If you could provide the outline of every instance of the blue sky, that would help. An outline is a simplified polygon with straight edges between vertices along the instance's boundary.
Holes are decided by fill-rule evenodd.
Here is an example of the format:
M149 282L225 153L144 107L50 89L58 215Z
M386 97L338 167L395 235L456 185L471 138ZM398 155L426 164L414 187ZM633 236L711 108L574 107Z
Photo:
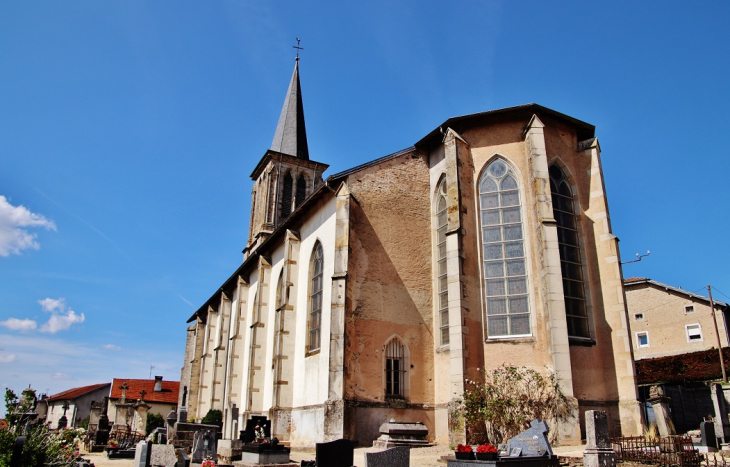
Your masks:
M729 2L436 2L430 1L368 2L130 1L22 2L0 0L0 320L0 385L19 390L29 385L51 393L116 377L147 378L151 373L178 380L187 319L240 264L247 235L252 169L270 145L293 66L295 37L302 38L301 76L311 158L331 165L330 174L408 147L451 116L535 102L596 125L601 148L614 232L619 236L623 260L650 249L651 257L625 267L625 276L645 276L699 293L709 282L717 288L716 299L730 301L727 244L730 160L726 143L730 45Z

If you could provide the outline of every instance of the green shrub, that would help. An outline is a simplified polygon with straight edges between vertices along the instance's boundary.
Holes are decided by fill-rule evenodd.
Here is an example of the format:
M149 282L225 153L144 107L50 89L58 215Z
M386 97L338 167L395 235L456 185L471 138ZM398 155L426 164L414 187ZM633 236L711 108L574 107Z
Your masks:
M162 415L157 414L153 413L148 413L147 417L146 426L146 434L148 435L155 429L159 427L165 427L165 421Z
M208 411L208 412L202 420L201 423L204 424L209 424L218 422L222 422L223 419L221 410L213 409Z

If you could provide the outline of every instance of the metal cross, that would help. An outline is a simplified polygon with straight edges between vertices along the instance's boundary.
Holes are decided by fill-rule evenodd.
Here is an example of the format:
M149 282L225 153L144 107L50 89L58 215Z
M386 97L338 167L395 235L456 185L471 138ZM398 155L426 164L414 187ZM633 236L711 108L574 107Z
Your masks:
M146 390L142 389L140 392L140 401L144 402L144 397L146 394L147 393Z
M297 62L299 59L299 50L303 50L302 46L301 48L300 45L300 38L296 38L297 42L297 46L293 46L293 48L297 49L297 53L296 58Z
M63 403L62 407L64 411L63 416L67 415L66 414L66 412L70 407L68 401L64 401L64 405Z

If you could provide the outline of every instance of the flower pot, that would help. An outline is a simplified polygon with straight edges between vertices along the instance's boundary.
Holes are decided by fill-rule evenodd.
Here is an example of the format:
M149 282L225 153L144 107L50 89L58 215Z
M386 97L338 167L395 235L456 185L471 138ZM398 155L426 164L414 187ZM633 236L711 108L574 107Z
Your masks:
M498 459L498 453L481 453L477 452L476 455L476 460L495 461Z
M455 457L456 459L465 460L474 460L475 458L474 456L474 452L460 452L456 451L455 453Z

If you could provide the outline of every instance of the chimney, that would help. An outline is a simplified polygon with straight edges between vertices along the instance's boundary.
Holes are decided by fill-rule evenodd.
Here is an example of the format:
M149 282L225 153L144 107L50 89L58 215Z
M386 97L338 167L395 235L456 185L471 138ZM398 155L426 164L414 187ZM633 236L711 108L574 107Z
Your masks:
M162 383L163 377L161 376L155 376L155 379L154 392L161 392L162 390Z

